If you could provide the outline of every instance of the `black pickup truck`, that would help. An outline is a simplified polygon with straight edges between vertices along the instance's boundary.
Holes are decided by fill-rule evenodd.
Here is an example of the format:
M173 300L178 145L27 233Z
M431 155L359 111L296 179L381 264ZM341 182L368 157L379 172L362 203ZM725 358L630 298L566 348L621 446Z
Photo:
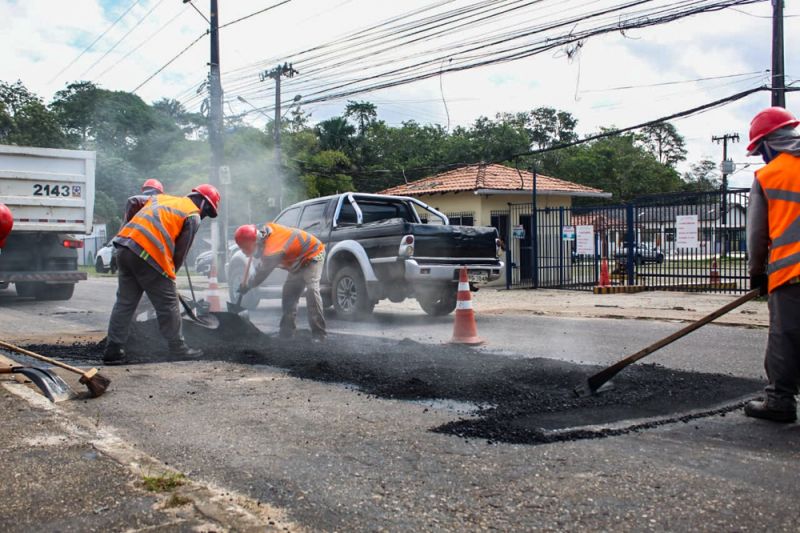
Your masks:
M371 313L376 303L385 298L397 303L411 297L416 298L423 310L430 315L445 315L455 310L459 273L463 265L467 267L471 286L495 280L501 276L503 264L499 259L501 250L496 229L488 227L451 226L446 216L415 198L356 193L346 193L299 202L285 209L274 219L276 223L305 230L320 238L326 247L326 264L320 287L325 307L333 306L338 315L347 318L362 317ZM287 272L276 268L258 290L245 295L242 304L251 309L255 308L261 298L278 295ZM247 258L238 250L232 257L227 267L231 301L235 301L234 291L243 277Z

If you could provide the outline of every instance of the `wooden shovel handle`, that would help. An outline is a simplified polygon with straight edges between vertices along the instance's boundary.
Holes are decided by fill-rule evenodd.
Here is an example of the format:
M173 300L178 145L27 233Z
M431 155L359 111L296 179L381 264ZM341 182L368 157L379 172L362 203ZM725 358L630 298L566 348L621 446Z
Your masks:
M588 378L588 382L593 391L613 377L623 369L633 363L694 331L734 309L751 300L759 296L760 289L753 289L731 302L713 312L690 324L678 331L619 361L613 365Z
M0 347L23 354L28 356L51 364L83 376L89 375L90 376L96 374L97 370L93 368L89 371L85 371L62 362L39 354L14 345L0 340Z
M249 278L249 273L255 251L248 259L245 270L242 282L241 284L244 285L246 284ZM237 307L241 307L241 303L243 298L243 294L240 290L239 293L236 304Z

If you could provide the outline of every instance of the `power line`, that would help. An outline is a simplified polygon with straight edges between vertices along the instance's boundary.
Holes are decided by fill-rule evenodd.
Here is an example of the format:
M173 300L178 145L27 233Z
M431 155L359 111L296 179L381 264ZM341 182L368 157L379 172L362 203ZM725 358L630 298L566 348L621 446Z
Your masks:
M245 20L273 9L290 2L292 0L283 0L283 1L263 9L244 16L224 24L219 26L220 30L224 28Z
M98 80L123 62L131 55L137 51L143 46L148 43L179 17L183 13L183 9L175 14L172 18L158 28L158 29L143 40L135 47L128 52L121 58L103 71L99 75L95 76L94 80Z
M704 77L686 80L676 80L672 81L649 84L622 86L613 87L601 89L590 89L579 91L582 93L589 93L608 92L620 90L624 90L655 87L673 85L706 81L748 76L752 76L758 74L768 73L769 69L737 74Z
M125 17L141 0L135 0L127 9L90 44L75 58L48 81L48 84L50 84L74 64L99 41Z
M164 0L160 0L140 19L107 51L87 69L81 74L81 78L85 77L88 72L92 70L95 66L105 58L137 28L149 17L152 12L164 2Z
M211 32L207 29L204 33L199 36L176 55L172 58L155 72L141 83L134 89L130 92L135 93L143 86L186 52L204 37Z

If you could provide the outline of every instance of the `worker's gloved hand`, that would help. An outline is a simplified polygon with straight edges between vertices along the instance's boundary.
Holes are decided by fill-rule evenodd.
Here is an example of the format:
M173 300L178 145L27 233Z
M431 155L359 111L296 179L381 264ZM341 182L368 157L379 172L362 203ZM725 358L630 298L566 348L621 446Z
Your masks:
M239 285L238 289L238 293L239 295L243 295L247 293L251 288L248 283L243 283Z
M763 296L767 295L768 291L768 275L765 273L761 274L753 275L750 276L750 289L752 290L759 289L759 296Z

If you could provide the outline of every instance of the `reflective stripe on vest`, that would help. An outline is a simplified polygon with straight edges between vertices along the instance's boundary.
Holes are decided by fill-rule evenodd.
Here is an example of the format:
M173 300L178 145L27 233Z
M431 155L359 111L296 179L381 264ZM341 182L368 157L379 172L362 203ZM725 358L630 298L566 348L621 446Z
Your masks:
M269 229L269 234L264 244L263 256L282 254L280 267L291 272L295 271L321 253L324 249L322 242L311 234L299 229L286 227L278 224L269 223L265 226Z
M118 236L130 238L145 250L141 255L144 260L149 256L160 266L164 274L172 279L176 277L173 259L175 248L175 242L183 227L186 218L193 215L199 214L199 210L191 199L184 197L178 197L167 195L156 195L119 231Z
M766 270L769 275L769 288L770 292L800 275L800 158L783 153L755 173L767 200L770 246L769 263Z

